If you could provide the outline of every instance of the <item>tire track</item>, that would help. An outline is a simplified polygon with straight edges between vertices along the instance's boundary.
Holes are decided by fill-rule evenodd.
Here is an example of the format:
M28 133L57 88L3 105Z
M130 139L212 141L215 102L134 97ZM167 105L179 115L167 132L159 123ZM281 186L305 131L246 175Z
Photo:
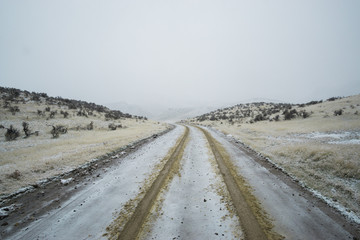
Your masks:
M251 189L243 178L236 173L235 168L231 162L229 157L224 148L205 130L199 127L196 127L203 132L207 139L214 155L223 178L231 197L233 203L235 207L242 227L244 232L245 239L259 240L268 239L283 239L283 237L272 230L273 226L265 212L261 207L258 201L252 193Z
M164 185L173 167L182 157L183 151L187 140L189 135L189 128L185 125L185 132L182 137L180 141L172 152L170 157L161 171L149 189L146 193L143 199L140 201L131 217L119 234L117 239L125 240L136 239L138 235L141 230L145 220L151 209L157 196Z
M160 192L149 214L139 235L139 239L243 239L242 229L238 219L236 210L232 203L231 198L218 167L207 140L204 134L197 128L190 126L189 142L186 145L183 156L180 162L180 168L175 164L169 180Z

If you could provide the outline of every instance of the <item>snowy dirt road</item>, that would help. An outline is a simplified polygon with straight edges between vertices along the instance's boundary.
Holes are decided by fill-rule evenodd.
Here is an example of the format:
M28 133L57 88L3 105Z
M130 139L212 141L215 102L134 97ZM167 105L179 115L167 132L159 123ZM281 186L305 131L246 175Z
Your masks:
M220 133L208 129L191 126L177 126L174 130L142 146L136 151L126 156L107 168L101 176L90 181L77 183L80 188L65 201L59 202L57 207L45 212L40 216L27 224L21 229L13 231L14 226L8 225L1 226L2 237L6 239L284 239L359 239L359 226L350 222L299 186L282 173L270 168ZM44 206L38 205L39 211Z

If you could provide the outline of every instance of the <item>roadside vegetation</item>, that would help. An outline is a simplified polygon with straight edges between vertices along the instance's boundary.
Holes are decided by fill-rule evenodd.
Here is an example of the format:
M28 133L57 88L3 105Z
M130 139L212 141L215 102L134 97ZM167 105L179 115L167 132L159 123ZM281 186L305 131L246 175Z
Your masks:
M349 97L335 97L322 101L313 101L304 104L260 103L239 104L235 106L214 111L188 120L191 123L214 127L228 135L231 135L279 165L289 173L309 187L319 192L328 198L360 216L360 103L360 94Z
M140 139L156 134L166 129L167 125L151 121L142 116L135 116L116 110L111 110L103 106L88 102L49 96L45 93L37 93L11 88L0 87L0 196L8 194L37 181L68 171L97 157L113 151Z

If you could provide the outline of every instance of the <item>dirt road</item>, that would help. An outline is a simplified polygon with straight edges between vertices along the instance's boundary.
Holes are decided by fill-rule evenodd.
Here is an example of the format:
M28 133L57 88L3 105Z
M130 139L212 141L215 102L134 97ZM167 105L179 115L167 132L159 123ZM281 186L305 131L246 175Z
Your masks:
M1 221L1 237L7 239L284 239L359 239L359 226L348 221L338 213L300 187L287 176L269 165L220 133L207 129L190 126L177 126L174 130L143 145L133 152L117 159L115 163L101 169L101 174L77 181L59 190L71 193L67 198L56 197L48 198L48 202L39 200L38 209L29 211L23 204ZM26 216L26 220L14 224L11 219L21 211ZM42 213L34 216L35 211Z

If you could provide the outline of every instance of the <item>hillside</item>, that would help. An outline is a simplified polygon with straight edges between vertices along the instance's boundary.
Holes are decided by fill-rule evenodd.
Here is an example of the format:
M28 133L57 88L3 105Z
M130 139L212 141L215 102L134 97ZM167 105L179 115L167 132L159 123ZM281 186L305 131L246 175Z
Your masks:
M83 101L50 97L45 94L0 87L0 195L4 196L30 184L68 171L103 155L165 130L169 126L156 122L150 121L145 117L133 116L117 110L111 110L103 106ZM7 134L9 129L13 129L12 134Z
M330 203L339 207L344 206L348 211L352 211L360 217L360 95L341 98L331 98L325 101L315 101L304 104L258 103L241 104L231 107L217 110L188 120L190 123L210 126L217 129L243 143L269 159L305 185L319 192L328 198Z

